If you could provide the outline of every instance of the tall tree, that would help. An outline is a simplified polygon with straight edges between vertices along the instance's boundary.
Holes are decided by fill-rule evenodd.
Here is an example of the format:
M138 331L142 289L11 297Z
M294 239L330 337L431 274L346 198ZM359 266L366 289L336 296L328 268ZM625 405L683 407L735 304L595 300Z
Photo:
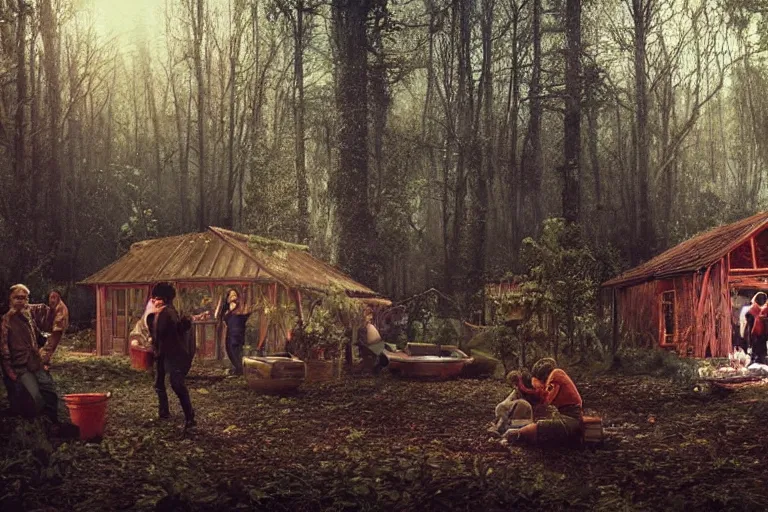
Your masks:
M371 0L331 0L334 37L338 57L337 68L337 106L340 118L338 137L339 162L333 188L337 209L337 221L339 225L339 264L364 284L376 285L376 274L373 260L375 256L369 248L374 235L373 231L373 220L368 207L368 86L367 33L366 26L371 7Z
M49 158L46 166L48 171L47 203L50 211L59 212L63 207L63 184L59 151L61 108L60 64L60 46L59 23L56 11L54 11L52 0L39 0L38 9L40 20L40 33L44 48L43 59L43 66L46 78L46 101L48 120L48 130ZM51 227L51 237L49 243L49 250L53 248L54 242L62 238L63 233L62 216L55 215L50 217Z
M196 98L197 116L196 122L197 128L198 176L198 201L197 226L199 231L205 230L206 224L205 181L207 174L206 127L206 87L205 83L203 53L205 23L205 0L189 0L189 11L193 37L193 62L197 96Z
M566 35L565 68L565 94L563 188L562 198L563 204L563 215L567 223L574 224L578 223L580 219L581 120L581 0L567 0L565 18Z
M23 235L26 226L28 211L29 183L26 161L27 157L26 142L27 135L26 118L28 94L27 85L27 40L27 19L30 13L30 9L25 0L19 0L17 6L18 16L16 30L16 101L14 121L13 154L12 161L15 193L13 205L15 221L12 225L16 239L20 241L25 240ZM29 267L28 256L29 247L22 243L15 252L14 266L23 276L24 270Z
M541 187L543 168L542 141L543 94L541 74L542 70L542 0L532 0L532 65L529 86L529 123L523 151L524 183L532 210L532 224L535 230L537 229L543 219L541 200ZM523 189L518 189L518 205L522 203L521 193ZM520 205L515 209L520 212Z
M651 209L649 183L650 177L650 135L648 113L649 103L646 64L646 44L655 10L655 0L631 0L630 10L634 24L633 36L635 88L634 94L635 104L635 175L638 183L636 204L637 208L637 220L634 229L636 242L633 253L637 259L642 260L648 259L655 247L655 233Z

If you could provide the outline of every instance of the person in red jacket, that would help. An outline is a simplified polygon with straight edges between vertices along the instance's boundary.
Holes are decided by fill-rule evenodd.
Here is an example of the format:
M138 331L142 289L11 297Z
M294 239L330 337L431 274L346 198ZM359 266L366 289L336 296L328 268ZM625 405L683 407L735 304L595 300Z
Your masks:
M564 370L558 368L555 360L551 358L543 358L536 363L532 370L535 385L544 403L554 406L557 410L552 417L537 421L518 430L509 432L505 436L505 441L519 441L543 444L562 442L577 439L580 434L583 414L581 397L574 383Z

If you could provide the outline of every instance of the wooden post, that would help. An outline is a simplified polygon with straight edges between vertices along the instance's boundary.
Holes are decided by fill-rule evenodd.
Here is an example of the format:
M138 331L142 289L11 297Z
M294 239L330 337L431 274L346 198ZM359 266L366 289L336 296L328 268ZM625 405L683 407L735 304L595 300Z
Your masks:
M707 290L709 283L711 269L711 265L707 268L703 278L696 311L694 338L694 352L696 357L704 357L706 349L705 326L702 317L704 313L704 308L705 300L708 295Z
M614 287L612 290L612 307L611 311L612 325L612 353L615 357L618 347L619 336L618 315L618 309L616 288Z
M103 355L103 344L102 335L103 337L102 321L104 302L102 298L102 291L103 287L97 284L96 289L96 354L99 356Z
M303 323L304 319L302 303L302 298L301 293L299 289L296 289L294 294L294 299L296 304L298 316L299 320Z

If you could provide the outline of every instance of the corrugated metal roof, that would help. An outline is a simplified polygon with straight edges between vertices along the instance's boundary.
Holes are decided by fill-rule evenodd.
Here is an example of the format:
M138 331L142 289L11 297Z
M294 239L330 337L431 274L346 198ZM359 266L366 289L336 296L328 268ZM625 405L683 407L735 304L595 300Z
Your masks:
M655 279L667 278L705 268L725 256L755 233L768 224L768 212L762 212L734 223L717 227L711 230L687 240L640 265L602 284L603 287L623 287Z

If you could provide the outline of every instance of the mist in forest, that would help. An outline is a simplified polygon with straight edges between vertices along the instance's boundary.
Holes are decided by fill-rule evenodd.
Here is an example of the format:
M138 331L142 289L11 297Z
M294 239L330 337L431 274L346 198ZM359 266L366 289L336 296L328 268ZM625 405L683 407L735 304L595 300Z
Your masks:
M169 0L121 2L109 0L0 0L0 170L5 185L0 192L0 246L5 257L0 281L38 284L74 283L118 258L136 241L220 227L308 245L313 254L333 263L381 293L397 300L433 286L455 297L470 311L485 283L531 271L526 248L538 248L539 262L554 246L588 252L595 284L705 229L764 210L768 201L768 74L765 2L672 0L452 0L392 1L382 0Z

